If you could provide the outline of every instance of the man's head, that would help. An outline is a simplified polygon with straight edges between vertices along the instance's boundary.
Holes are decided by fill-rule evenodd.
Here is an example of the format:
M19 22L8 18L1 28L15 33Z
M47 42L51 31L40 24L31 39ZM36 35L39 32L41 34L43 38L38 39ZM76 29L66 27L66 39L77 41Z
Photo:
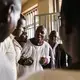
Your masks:
M49 36L49 40L52 44L56 43L56 31L54 30L52 31L51 32Z
M45 37L47 33L47 32L46 28L42 26L38 26L38 28L37 28L35 33L35 37L38 42L44 41Z
M20 19L18 21L17 25L17 29L21 27L25 28L26 24L26 19L21 13L20 15Z
M27 32L24 31L20 37L20 41L23 42L27 42L27 36L28 38L27 33Z
M17 26L13 33L14 36L19 37L21 36L24 31L24 29L26 21L25 17L24 17L21 13L20 18L18 21Z
M62 0L61 15L61 23L60 32L60 36L63 42L63 45L65 49L67 52L68 53L73 57L73 55L74 55L76 59L76 56L80 56L80 54L78 54L80 50L79 48L80 46L80 34L79 36L80 32L80 8L79 10L80 5L79 0ZM77 54L74 54L75 52Z
M9 33L12 33L16 27L17 23L17 21L18 21L20 17L21 7L21 0L0 0L0 42L4 41L6 37L7 37L11 34Z

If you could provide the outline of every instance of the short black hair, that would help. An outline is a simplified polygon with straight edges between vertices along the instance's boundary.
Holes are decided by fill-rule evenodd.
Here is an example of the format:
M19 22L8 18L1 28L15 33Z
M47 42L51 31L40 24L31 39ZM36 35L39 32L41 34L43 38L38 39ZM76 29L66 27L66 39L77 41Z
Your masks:
M80 8L79 10L80 6L80 1L79 3L80 0L62 0L61 14L64 14L66 20L72 25L79 24L80 22L79 23L80 19Z
M17 24L17 28L20 28L23 23L22 20L25 20L26 22L26 18L21 14L20 15L20 19L19 19Z
M49 34L49 38L53 37L51 36L56 37L56 31L54 30L50 32L52 33Z
M20 14L20 18L25 20L27 19L23 16L25 15Z

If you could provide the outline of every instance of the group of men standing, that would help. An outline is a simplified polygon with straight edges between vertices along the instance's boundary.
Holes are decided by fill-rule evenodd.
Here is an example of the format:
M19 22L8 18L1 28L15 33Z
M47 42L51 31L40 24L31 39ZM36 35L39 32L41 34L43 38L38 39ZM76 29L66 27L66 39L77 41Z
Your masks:
M17 22L19 26L21 24L20 20L21 6L21 0L0 0L0 79L3 80L17 80L17 76L18 76L17 72L20 68L21 70L21 74L19 80L25 80L26 78L27 77L34 73L39 71L43 71L44 68L53 68L51 69L58 68L65 68L66 66L66 54L61 44L56 43L56 32L54 31L53 30L49 36L49 39L50 37L49 43L45 41L45 37L47 33L47 31L45 27L41 26L38 27L35 32L34 38L28 39L30 40L23 39L23 37L28 37L26 36L21 36L22 41L19 41L19 38L15 36L15 32L16 34L18 33L13 31L17 29L16 28L20 29L18 30L23 30L19 27L17 27L17 26ZM72 59L73 57L72 61L75 62L77 61L79 64L79 59L77 55L78 54L74 54L76 55L76 59L75 60L73 56L71 53ZM66 46L65 48L69 50L66 52L68 52L72 50L73 46L70 45L72 48L68 49L70 48ZM69 18L64 18L68 20L69 20L73 22L74 21ZM73 35L71 38L68 35L66 36L70 38L70 41L73 37L75 39ZM67 30L66 34L72 34ZM64 8L63 8L62 7L62 12L65 12ZM64 16L61 12L62 16L62 20ZM65 16L68 16L66 13ZM21 45L20 44L23 44L21 48ZM64 36L63 34L62 39ZM73 30L72 27L71 30ZM64 21L63 24L64 26ZM75 28L74 31L76 30ZM76 31L75 33L77 34ZM22 34L21 32L20 35ZM62 26L61 28L63 28ZM66 37L65 39L67 39ZM75 46L77 46L76 44ZM19 63L19 67L18 65ZM64 7L64 4L63 6ZM63 41L64 43L64 40ZM77 42L76 43L77 45ZM23 47L23 50L22 48ZM20 71L19 72L20 74Z

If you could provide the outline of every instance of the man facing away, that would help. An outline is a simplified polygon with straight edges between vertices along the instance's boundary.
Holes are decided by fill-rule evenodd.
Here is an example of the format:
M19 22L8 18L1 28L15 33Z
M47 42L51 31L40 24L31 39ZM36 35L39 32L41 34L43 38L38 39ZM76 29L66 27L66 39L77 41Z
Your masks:
M70 68L67 69L74 69L72 70L76 69L80 69L80 34L79 36L80 32L80 11L79 6L80 8L79 0L64 0L62 1L61 14L61 20L60 35L63 42L63 46L66 52L71 56L72 60L72 65L68 67Z

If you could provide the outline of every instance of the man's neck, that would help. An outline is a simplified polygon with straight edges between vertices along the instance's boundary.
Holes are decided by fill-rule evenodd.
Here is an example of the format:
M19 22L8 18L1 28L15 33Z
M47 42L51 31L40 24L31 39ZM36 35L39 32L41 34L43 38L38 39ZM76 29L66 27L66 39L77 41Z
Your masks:
M40 41L40 43L37 39L33 38L29 40L35 45L40 46L44 43L44 41Z
M50 44L53 49L56 43L50 43Z

